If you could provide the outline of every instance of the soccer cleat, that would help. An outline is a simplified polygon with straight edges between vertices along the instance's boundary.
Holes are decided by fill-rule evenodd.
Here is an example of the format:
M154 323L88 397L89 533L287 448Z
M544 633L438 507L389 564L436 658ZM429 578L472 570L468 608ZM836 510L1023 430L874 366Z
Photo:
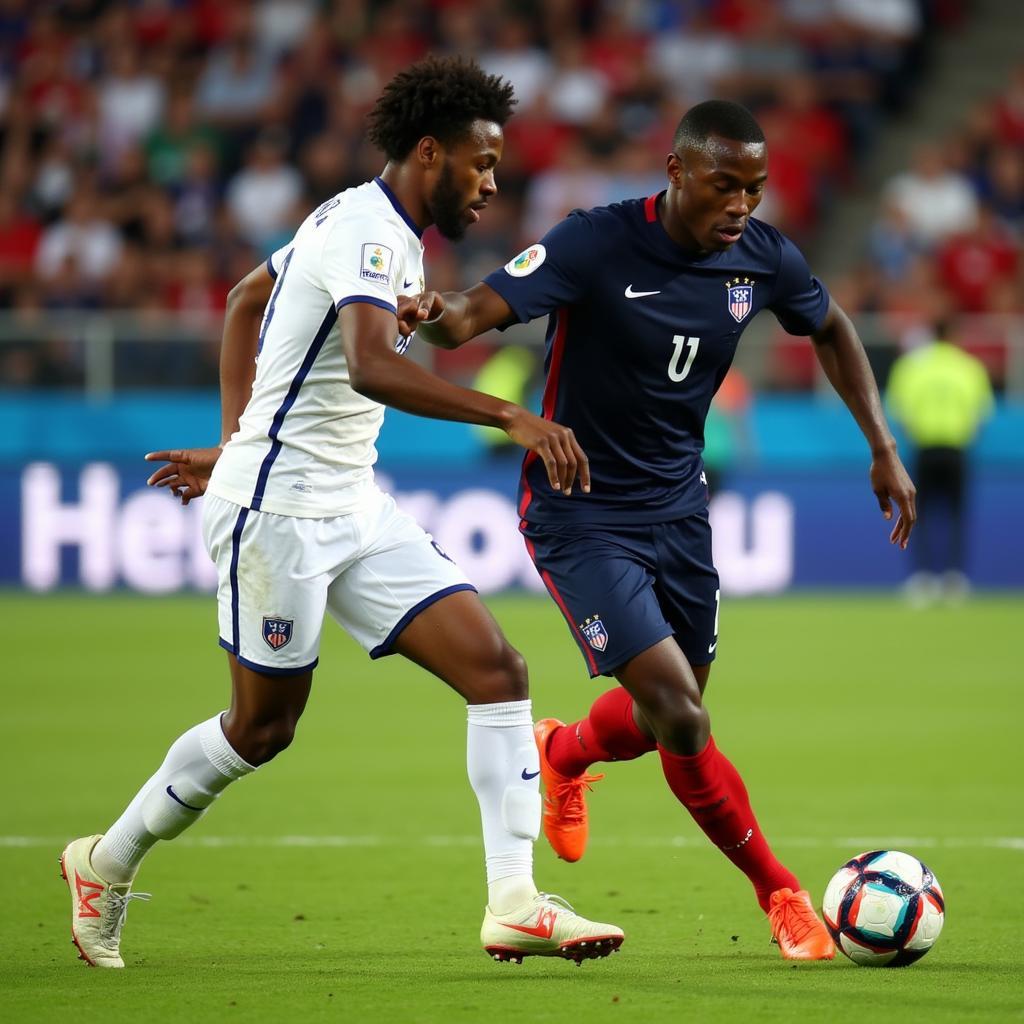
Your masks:
M588 815L584 793L591 790L591 784L604 778L603 774L583 774L573 777L563 776L552 767L547 757L547 746L553 732L565 724L554 717L538 720L533 729L540 757L541 778L544 784L543 827L546 838L558 857L569 862L578 861L584 854L588 837Z
M835 955L835 947L832 939L824 924L816 914L807 891L801 890L795 892L786 886L775 891L770 895L770 909L768 914L774 941L779 945L782 957L791 960L832 960Z
M496 915L487 907L481 930L481 941L485 950L494 960L521 963L526 956L552 956L573 960L578 965L585 959L601 958L618 951L625 937L623 931L614 925L592 922L576 914L571 906L559 896L539 893L529 901L508 914Z
M101 836L94 835L73 840L65 849L60 857L61 877L67 882L72 898L72 939L79 952L79 957L92 967L123 968L124 964L119 952L120 934L126 917L128 904L133 899L150 900L149 894L130 893L131 883L116 884L108 883L97 874L91 864L91 853Z

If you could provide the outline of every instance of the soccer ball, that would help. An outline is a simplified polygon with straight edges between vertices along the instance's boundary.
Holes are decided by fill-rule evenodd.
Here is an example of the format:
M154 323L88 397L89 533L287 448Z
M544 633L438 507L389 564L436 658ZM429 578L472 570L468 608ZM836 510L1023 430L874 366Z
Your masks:
M860 854L847 862L830 880L823 898L823 917L837 947L858 965L899 967L913 963L925 955L938 938L944 923L944 897L936 877L923 863L911 855L896 851L874 851Z

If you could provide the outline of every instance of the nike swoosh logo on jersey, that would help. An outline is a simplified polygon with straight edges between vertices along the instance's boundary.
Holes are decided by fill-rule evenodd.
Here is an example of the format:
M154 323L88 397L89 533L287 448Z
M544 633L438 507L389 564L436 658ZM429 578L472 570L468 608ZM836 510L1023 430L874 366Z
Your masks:
M535 772L529 773L526 769L522 769L521 778L526 781L531 780L535 778L540 774L539 770Z
M167 785L166 790L168 795L182 806L188 809L199 812L205 809L188 804L179 797L173 790L172 785Z
M625 297L630 299L642 297L646 297L660 294L660 290L652 291L634 291L631 284L626 288L624 293Z

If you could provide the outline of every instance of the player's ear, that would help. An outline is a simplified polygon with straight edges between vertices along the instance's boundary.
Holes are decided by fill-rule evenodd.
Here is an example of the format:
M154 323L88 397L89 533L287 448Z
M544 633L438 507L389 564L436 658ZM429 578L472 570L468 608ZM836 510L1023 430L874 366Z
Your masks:
M669 179L672 184L678 187L680 186L684 170L682 159L675 151L668 153L667 160L667 174Z
M431 136L425 136L419 140L416 149L416 156L421 166L425 169L431 169L443 162L443 148L438 140Z

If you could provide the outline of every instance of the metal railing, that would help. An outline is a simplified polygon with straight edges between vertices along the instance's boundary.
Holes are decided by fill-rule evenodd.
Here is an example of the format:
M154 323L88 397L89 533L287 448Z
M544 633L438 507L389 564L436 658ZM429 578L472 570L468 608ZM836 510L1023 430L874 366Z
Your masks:
M27 389L59 386L83 391L91 396L106 396L119 390L141 387L182 388L217 386L217 357L222 321L220 314L82 310L78 311L0 311L0 389ZM801 391L829 388L806 340L783 334L771 314L760 314L745 333L735 361L754 388ZM1014 399L1024 399L1024 315L970 315L950 320L949 337L983 360L996 387ZM883 383L896 356L928 339L928 326L911 317L858 315L855 319L877 377ZM544 320L485 337L485 344L517 343L538 349L544 344ZM433 366L435 351L425 344L409 350L423 364Z

